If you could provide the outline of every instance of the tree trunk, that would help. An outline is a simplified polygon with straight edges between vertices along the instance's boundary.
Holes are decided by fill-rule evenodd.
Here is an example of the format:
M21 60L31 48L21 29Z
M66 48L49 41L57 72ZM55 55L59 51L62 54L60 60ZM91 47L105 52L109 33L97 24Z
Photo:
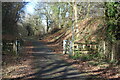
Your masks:
M75 0L74 1L73 6L73 10L75 22L75 25L73 25L72 30L73 33L72 36L73 34L72 39L72 49L73 55L75 55L74 52L74 39L76 34L74 33L79 33L76 31L78 31L77 27L78 29L76 22L77 24L77 2L76 4Z
M86 16L87 19L89 17L90 9L90 1L88 4L88 8Z
M47 27L47 34L49 30L49 25L48 18L46 15L46 19ZM46 31L45 30L45 32L46 32Z

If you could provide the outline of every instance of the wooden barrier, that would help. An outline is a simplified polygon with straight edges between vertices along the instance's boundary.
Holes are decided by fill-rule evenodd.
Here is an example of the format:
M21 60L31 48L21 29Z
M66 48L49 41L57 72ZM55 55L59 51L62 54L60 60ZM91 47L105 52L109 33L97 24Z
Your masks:
M18 54L20 46L20 41L18 40L3 40L3 51L7 51L5 50L9 51L13 51L17 54Z
M79 43L79 42L74 42L74 48L73 48L73 42L69 40L63 40L63 54L70 54L70 55L73 54L74 52L79 51L80 53L96 53L97 50L97 47L98 47L98 43L92 42L91 43ZM73 49L75 49L73 50Z
M73 51L79 51L81 53L96 53L97 49L98 43L90 42L92 43L81 43L75 42L74 44L74 48L75 50Z

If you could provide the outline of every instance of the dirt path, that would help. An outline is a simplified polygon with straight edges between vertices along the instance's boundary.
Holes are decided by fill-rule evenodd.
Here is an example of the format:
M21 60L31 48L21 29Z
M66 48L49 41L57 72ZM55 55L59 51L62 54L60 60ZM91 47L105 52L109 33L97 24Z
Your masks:
M33 40L29 40L31 44L26 45L25 48L26 49L28 54L31 54L29 55L27 60L24 60L22 64L16 66L12 66L13 70L10 72L9 73L3 80L12 80L10 79L15 80L41 80L43 79L48 80L46 79L51 80L58 80L58 79L62 80L66 79L65 80L71 79L72 80L87 80L88 76L85 76L85 73L81 73L78 70L71 65L75 63L68 63L60 58L60 56L63 56L59 54L55 54L51 51L53 50L49 48L45 45L45 43L39 41Z

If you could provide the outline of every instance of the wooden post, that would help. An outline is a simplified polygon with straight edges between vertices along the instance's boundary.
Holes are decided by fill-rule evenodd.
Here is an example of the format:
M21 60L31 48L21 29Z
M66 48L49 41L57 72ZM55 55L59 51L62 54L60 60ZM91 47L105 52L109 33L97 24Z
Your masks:
M17 42L13 43L13 50L15 53L16 55L17 53L17 48L16 43Z
M15 41L17 51L18 53L18 40Z
M115 44L113 42L112 47L111 57L111 61L115 60L114 59L115 51Z
M82 45L83 49L85 49L85 45L84 44Z
M20 48L20 41L18 39L16 40L17 52L19 52Z
M66 54L66 44L67 40L63 40L63 54Z
M104 54L106 54L106 44L104 40L103 42L103 46Z
M69 51L70 55L74 55L74 47L73 49L74 46L73 41L70 41L70 46L69 44L70 48Z

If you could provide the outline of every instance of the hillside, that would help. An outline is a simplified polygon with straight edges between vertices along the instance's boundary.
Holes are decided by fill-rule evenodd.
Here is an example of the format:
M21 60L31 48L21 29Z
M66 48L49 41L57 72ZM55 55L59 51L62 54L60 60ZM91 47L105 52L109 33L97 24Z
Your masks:
M104 29L105 29L103 19L105 18L101 17L90 17L92 18L88 18L80 21L78 21L77 25L78 23L78 31L79 29L78 33L75 34L76 41L74 42L85 42L87 40L92 41L96 41L98 38L103 39L104 37L105 32ZM56 49L57 48L57 49L60 48L61 51L62 49L63 40L71 40L72 36L72 28L70 27L68 28L64 28L53 34L48 34L48 35L44 37L44 41L47 41L48 43L52 43L53 47L54 45ZM102 35L101 33L102 31ZM56 46L60 46L58 47Z
M69 55L65 54L67 55L62 56L63 59L70 63L71 63L75 62L74 67L78 68L81 71L85 71L89 73L86 75L98 75L99 77L103 77L108 79L117 78L118 78L120 74L119 72L119 68L120 66L117 66L111 67L112 65L105 62L100 62L94 61L94 59L86 61L80 61L79 59L75 60L77 59L71 59ZM104 40L105 36L105 30L106 28L104 24L104 18L102 17L96 17L92 18L88 18L78 22L77 24L79 25L78 30L79 28L79 33L76 35L80 35L75 37L78 37L76 38L76 42L86 43L84 42L88 41L91 42L95 42L100 40ZM44 42L47 42L49 47L51 47L56 54L62 54L63 50L62 41L68 39L66 40L70 40L72 36L72 33L71 28L64 28L62 29L57 32L53 34L50 34L45 37L44 38Z

